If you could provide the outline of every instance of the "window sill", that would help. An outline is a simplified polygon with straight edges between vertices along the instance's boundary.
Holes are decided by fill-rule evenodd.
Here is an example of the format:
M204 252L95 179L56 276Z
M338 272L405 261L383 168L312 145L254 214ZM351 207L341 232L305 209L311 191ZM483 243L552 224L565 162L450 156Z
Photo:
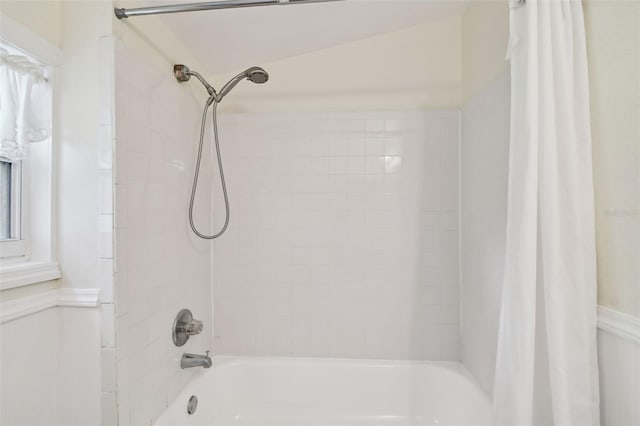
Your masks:
M0 289L5 290L23 286L57 279L61 278L61 271L57 262L21 262L23 263L4 265L0 266Z

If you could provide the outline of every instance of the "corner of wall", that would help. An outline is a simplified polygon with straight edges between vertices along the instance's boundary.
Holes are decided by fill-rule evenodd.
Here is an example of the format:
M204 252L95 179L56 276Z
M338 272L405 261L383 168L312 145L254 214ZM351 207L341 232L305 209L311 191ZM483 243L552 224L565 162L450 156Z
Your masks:
M504 73L508 69L509 63L505 58L509 39L509 8L507 0L494 0L490 1L471 1L461 18L461 27L462 39L461 43L462 59L463 104L467 102L493 81Z

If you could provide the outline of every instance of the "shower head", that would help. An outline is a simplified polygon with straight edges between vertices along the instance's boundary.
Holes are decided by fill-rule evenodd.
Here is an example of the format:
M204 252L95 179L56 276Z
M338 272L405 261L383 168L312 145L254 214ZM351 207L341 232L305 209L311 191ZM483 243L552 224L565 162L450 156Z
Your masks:
M258 84L262 84L268 81L269 77L268 73L263 69L259 67L251 67L246 72L248 76L247 78L251 81Z
M239 74L233 78L220 90L218 102L222 100L241 80L245 78L257 84L263 84L268 80L269 76L267 72L263 69L259 67L251 67Z

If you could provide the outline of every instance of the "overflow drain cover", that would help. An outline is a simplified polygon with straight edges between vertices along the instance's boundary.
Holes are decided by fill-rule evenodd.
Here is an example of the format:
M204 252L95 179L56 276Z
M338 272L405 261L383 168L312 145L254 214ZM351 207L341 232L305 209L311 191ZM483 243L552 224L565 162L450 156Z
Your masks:
M187 409L188 414L191 415L196 411L198 404L198 398L194 395L192 395L189 399Z

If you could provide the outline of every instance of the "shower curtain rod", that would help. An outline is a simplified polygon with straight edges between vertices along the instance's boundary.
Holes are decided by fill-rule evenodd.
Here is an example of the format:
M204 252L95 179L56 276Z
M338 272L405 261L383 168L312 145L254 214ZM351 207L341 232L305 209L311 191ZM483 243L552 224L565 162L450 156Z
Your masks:
M299 4L339 1L343 0L219 0L213 1L195 3L148 7L126 9L124 8L114 8L115 16L119 19L128 18L134 16L175 13L197 11L261 6Z

